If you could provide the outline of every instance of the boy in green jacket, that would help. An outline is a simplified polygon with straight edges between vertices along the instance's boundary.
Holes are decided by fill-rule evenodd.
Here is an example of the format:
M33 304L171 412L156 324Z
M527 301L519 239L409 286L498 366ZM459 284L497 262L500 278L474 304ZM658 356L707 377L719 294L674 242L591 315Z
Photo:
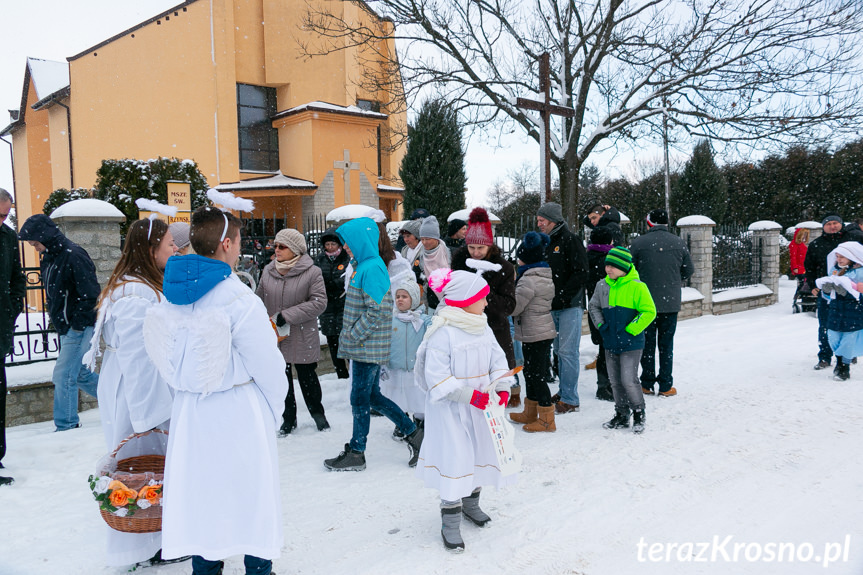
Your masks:
M645 343L643 332L656 316L656 308L646 284L642 283L632 261L631 253L625 248L616 247L609 251L605 261L606 278L599 281L589 303L589 315L601 333L605 350L608 373L614 397L616 414L613 419L602 425L608 429L629 428L630 408L633 413L633 431L640 434L644 429L645 414L644 410L645 404L638 374L639 363Z

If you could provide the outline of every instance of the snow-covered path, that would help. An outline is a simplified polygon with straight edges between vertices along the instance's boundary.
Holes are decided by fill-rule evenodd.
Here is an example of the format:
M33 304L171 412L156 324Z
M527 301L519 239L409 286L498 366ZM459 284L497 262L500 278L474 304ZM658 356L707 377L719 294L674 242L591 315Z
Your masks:
M299 430L279 442L286 541L276 573L474 573L621 575L636 574L742 574L863 573L863 461L860 457L863 421L863 365L853 366L850 382L834 382L828 373L814 371L817 322L811 314L790 314L794 283L782 281L779 305L740 314L695 319L679 324L676 339L675 398L647 397L647 431L641 436L600 427L613 413L612 404L593 399L596 372L581 372L582 412L558 417L556 434L518 434L517 443L525 457L519 485L502 492L484 491L483 506L494 519L486 530L462 524L467 552L454 556L442 550L437 492L424 489L407 466L407 448L390 440L392 426L381 418L373 419L364 473L326 473L321 460L336 455L350 436L351 420L346 382L323 377L324 401L333 431L319 434L301 405ZM105 451L97 410L82 414L83 429L54 435L51 422L8 429L9 452L4 461L17 484L0 492L0 575L121 573L103 566L104 528L85 481ZM190 573L188 563L145 570L154 575ZM582 347L582 364L592 360L595 349L585 337ZM225 574L243 573L241 558L230 559Z

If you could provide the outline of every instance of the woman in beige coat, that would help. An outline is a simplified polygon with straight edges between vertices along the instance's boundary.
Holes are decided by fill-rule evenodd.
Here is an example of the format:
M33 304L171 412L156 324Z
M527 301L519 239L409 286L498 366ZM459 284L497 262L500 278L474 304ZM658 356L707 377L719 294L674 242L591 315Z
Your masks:
M516 305L512 314L515 330L515 339L523 343L524 363L524 375L527 389L523 413L510 413L510 418L515 422L524 424L523 429L529 432L555 432L554 410L550 392L545 376L549 371L551 343L556 335L554 322L550 312L555 292L551 269L545 259L545 252L549 242L548 235L528 231L516 253L519 266L517 271L518 277L515 289Z
M272 320L283 332L289 329L288 335L280 341L279 346L287 364L287 374L289 384L280 436L289 435L296 426L296 403L291 366L296 370L302 394L308 409L319 431L329 429L322 402L322 392L316 372L317 362L320 357L320 344L317 317L326 310L327 298L322 273L307 253L307 246L302 234L292 229L284 229L277 234L275 240L275 259L264 268L256 292L263 302Z

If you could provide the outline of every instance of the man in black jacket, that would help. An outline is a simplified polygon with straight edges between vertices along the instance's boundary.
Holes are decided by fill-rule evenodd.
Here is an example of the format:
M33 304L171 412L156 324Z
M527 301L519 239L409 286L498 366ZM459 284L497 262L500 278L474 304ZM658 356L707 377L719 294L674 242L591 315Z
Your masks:
M647 217L649 231L633 240L630 247L633 262L641 280L647 285L656 307L657 316L645 330L645 346L641 359L641 385L645 394L653 395L655 384L659 384L658 395L666 397L674 396L677 392L673 384L673 340L677 324L677 317L681 307L681 290L683 283L695 272L685 241L668 231L668 213L662 208L650 211ZM658 343L659 353L659 374L657 378L655 358Z
M564 219L560 204L549 202L540 207L537 213L537 224L540 230L551 238L546 254L548 263L551 269L555 290L555 296L552 303L552 314L558 334L554 342L554 349L558 358L560 389L558 397L553 398L556 402L556 414L563 414L579 410L580 404L577 387L580 370L579 353L586 285L589 280L587 257L582 240L570 231Z
M592 230L602 227L606 227L612 235L612 242L614 246L624 246L624 238L620 223L621 219L619 211L610 205L597 204L592 206L582 221L583 225Z
M818 362L814 367L815 370L830 368L833 353L829 343L827 332L827 299L820 297L820 291L815 286L815 280L828 275L827 262L827 255L843 242L852 241L863 243L863 232L843 227L842 218L837 215L828 215L822 222L823 231L821 236L812 241L809 245L804 262L805 274L808 285L812 287L812 294L817 296L817 315L819 324L818 339L819 343Z
M34 247L41 255L40 267L42 282L45 288L49 316L59 336L60 349L52 377L54 385L54 420L57 432L81 427L77 411L78 401L78 387L95 398L97 394L98 376L82 365L82 358L89 349L97 314L96 308L100 290L93 262L85 250L64 236L50 218L42 213L27 218L19 233L19 238Z
M23 311L26 283L21 267L18 239L13 229L4 224L13 205L12 196L5 190L0 187L0 469L3 469L2 460L6 453L5 416L7 385L5 366L6 355L13 353L14 334L17 316ZM13 482L12 477L0 477L0 485L7 485Z

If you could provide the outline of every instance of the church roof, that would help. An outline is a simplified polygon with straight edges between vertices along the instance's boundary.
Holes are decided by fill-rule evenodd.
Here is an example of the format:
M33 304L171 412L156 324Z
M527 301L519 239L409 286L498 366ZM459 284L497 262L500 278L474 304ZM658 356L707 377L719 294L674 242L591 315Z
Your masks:
M256 190L281 189L315 189L318 187L312 182L283 175L280 172L273 176L240 181L235 183L221 184L215 188L218 190L225 191L238 192Z
M34 109L38 109L53 96L59 92L69 89L70 84L69 75L69 68L68 63L28 57L26 66L22 92L22 98L17 118L0 131L0 136L7 135L24 123L28 93L30 84L32 81L36 94L37 102L33 105Z
M277 113L272 119L278 119L306 111L315 111L357 116L379 119L387 119L388 115L381 113L363 109L353 105L349 106L342 106L325 102L318 101L314 101Z

